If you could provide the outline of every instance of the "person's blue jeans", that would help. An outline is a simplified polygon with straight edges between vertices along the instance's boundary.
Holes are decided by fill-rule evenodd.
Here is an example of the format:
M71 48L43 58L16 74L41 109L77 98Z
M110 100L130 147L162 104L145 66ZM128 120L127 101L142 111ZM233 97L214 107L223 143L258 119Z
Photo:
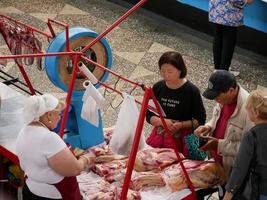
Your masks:
M263 195L260 195L260 200L267 200L267 196Z

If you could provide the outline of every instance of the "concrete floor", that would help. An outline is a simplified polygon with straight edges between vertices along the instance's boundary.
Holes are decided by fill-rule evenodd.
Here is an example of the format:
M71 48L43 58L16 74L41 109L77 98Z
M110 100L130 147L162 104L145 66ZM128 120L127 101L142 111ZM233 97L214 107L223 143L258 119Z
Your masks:
M127 78L147 85L151 85L160 79L157 62L162 53L169 50L174 50L180 52L184 57L188 70L188 74L187 78L195 84L203 91L207 85L207 80L213 69L211 36L198 32L180 24L144 10L140 9L132 15L118 27L113 30L106 38L111 47L113 55L113 63L112 70ZM9 0L0 0L0 12L16 19L45 31L48 31L46 23L48 17L54 19L67 23L71 26L81 26L89 28L98 33L102 32L125 12L127 11L127 7L116 4L106 0L60 0L56 1L50 0L23 0L19 1ZM237 79L242 86L250 91L260 86L267 87L267 58L244 49L236 48L232 64L232 68L241 72ZM48 92L60 96L65 94L50 83L45 72L37 71L35 66L31 66L26 69L33 83L34 87L43 92ZM118 105L121 100L119 95L111 94L107 98L107 102L102 112L102 116L104 127L114 126L119 108L113 109L110 105ZM5 71L15 76L22 77L12 61L6 67ZM208 118L210 117L214 102L203 100L207 110ZM0 40L0 54L8 54L8 51L1 37ZM137 99L141 100L143 96L142 90L136 90L133 94ZM130 88L124 84L119 84L118 89L129 92ZM115 78L110 76L107 83L111 85L115 84ZM150 130L150 126L145 123L144 132L146 135ZM43 42L43 49L45 52L48 43ZM0 189L0 194L3 195L4 191ZM8 199L4 197L2 199Z

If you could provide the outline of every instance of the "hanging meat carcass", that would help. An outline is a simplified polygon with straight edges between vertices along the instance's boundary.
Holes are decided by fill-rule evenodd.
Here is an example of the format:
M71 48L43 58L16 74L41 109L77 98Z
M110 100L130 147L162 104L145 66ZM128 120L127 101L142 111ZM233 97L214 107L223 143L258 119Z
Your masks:
M4 38L12 54L14 55L29 54L38 53L40 52L42 48L42 44L35 36L32 31L31 31L27 29L23 29L18 25L10 21L3 18L0 18L0 32ZM15 59L15 60L19 65L23 65L22 61L27 65L31 65L35 62L33 57L28 57L23 59L19 58ZM37 57L36 60L37 69L39 70L43 70L42 65L42 57Z

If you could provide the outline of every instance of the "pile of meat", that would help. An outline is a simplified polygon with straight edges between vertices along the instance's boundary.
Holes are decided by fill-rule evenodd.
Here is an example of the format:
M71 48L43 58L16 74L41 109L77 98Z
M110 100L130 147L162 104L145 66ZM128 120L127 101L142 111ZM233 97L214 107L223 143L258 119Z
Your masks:
M89 174L88 173L84 173L79 176L78 175L78 180L81 193L83 197L83 199L88 200L112 200L119 199L120 197L121 191L121 187L118 187L109 183L109 182L96 178L98 177L93 177ZM127 199L136 200L140 200L141 198L139 192L134 191L130 189L129 188L127 196Z
M190 178L195 188L200 188L204 189L212 187L217 185L221 185L225 183L226 179L224 169L219 164L212 161L201 161L183 160L183 163ZM188 187L187 184L184 173L182 171L180 164L175 164L163 170L162 174L164 178L164 179L173 192L178 191L179 191Z
M157 187L167 187L173 192L182 190L188 187L184 174L173 149L161 148L150 148L138 152L136 158L127 199L132 200L141 199L140 191L148 190ZM123 183L127 166L128 158L124 156L114 154L109 150L108 145L105 143L101 145L91 148L86 151L91 156L95 157L95 163L91 166L90 171L79 176L78 180L83 197L90 200L105 199L115 200L119 196ZM181 153L180 156L185 167L195 188L208 188L225 182L225 176L223 168L218 164L212 161L195 161L184 159L184 157ZM95 183L96 178L88 178L93 174L101 180Z
M163 148L153 148L149 149L146 149L138 152L136 158L134 168L137 172L151 171L152 170L159 171L164 168L178 161L177 157L173 149ZM184 157L181 153L180 156L183 160Z

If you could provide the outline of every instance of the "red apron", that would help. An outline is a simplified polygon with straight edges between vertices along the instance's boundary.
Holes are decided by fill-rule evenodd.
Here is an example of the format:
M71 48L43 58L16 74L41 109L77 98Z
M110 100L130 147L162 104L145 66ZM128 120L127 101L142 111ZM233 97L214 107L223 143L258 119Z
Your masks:
M62 197L62 200L81 200L82 198L80 193L79 186L77 181L76 176L71 176L73 177L65 177L59 182L55 184L53 184L58 190L60 193Z

